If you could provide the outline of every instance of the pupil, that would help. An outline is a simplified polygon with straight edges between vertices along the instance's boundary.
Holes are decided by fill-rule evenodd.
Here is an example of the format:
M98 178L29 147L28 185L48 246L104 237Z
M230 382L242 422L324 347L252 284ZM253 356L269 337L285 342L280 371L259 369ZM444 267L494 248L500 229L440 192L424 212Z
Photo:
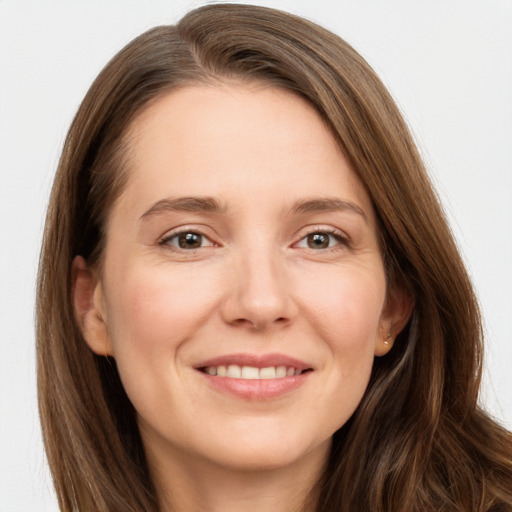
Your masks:
M186 233L179 236L179 247L186 249L197 248L201 246L202 239L201 235L194 233Z
M327 248L329 245L329 237L327 234L323 233L317 233L309 235L308 236L308 246L315 249L320 248Z

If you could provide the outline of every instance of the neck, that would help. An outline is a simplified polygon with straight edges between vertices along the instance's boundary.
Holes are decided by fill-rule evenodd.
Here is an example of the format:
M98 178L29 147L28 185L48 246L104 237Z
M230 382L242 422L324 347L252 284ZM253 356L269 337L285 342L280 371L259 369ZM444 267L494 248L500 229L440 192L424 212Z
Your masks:
M172 452L172 456L165 456L162 451L148 451L148 460L158 493L162 512L237 512L241 510L249 510L253 512L314 512L316 500L312 491L321 477L330 447L330 442L320 450L309 454L304 458L283 468L262 468L256 469L223 467L211 461L197 458L188 454Z

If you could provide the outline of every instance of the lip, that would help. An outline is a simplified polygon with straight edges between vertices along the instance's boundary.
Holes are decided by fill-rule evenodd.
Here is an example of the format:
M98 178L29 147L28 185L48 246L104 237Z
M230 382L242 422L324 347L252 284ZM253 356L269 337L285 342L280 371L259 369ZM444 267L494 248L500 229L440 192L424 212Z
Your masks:
M194 366L198 373L213 389L245 400L260 401L275 399L293 391L305 384L313 372L309 371L297 375L284 377L276 379L243 379L212 376L200 370L206 367L226 365L251 366L258 368L263 368L273 366L282 366L293 367L300 370L313 370L312 366L300 360L281 354L272 353L263 355L247 354L233 354L215 357L204 361Z
M313 369L312 365L306 363L295 358L285 355L276 353L264 354L260 355L254 354L240 353L220 356L203 361L193 366L197 369L204 368L210 366L232 365L245 366L252 366L258 368L263 368L273 366L283 366L292 367L301 370Z

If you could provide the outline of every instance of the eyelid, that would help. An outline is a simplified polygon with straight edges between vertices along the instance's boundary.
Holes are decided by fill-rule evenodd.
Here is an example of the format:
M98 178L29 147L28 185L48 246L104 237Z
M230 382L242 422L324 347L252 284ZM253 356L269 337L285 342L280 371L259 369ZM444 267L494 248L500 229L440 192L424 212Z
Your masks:
M349 236L343 231L332 226L320 225L306 226L298 231L295 238L296 240L291 247L295 247L309 235L317 233L323 233L335 237L339 243L332 247L321 249L324 251L335 250L338 245L346 246L350 246L351 242ZM168 243L168 242L175 237L181 234L188 233L195 233L205 238L209 243L206 247L213 247L222 245L217 243L212 236L205 233L208 230L196 225L185 225L177 227L165 232L158 240L157 244L161 246L176 247ZM316 251L320 251L317 249L310 249ZM181 248L175 247L179 250Z
M199 227L191 225L191 226L186 225L177 227L165 232L165 234L160 237L157 242L159 246L165 246L174 248L178 250L185 250L170 244L169 243L170 240L182 234L189 233L194 233L199 235L209 241L209 245L201 247L200 248L217 246L221 245L213 241L212 236L207 235L205 232L206 230Z
M330 226L315 225L314 227L310 226L303 227L297 234L298 240L292 244L292 247L297 247L299 243L306 239L307 236L317 233L323 233L332 236L337 239L339 243L334 246L323 249L314 249L303 247L307 249L320 252L320 250L327 251L332 250L336 250L339 245L347 247L351 247L351 242L349 236L343 231L337 228Z

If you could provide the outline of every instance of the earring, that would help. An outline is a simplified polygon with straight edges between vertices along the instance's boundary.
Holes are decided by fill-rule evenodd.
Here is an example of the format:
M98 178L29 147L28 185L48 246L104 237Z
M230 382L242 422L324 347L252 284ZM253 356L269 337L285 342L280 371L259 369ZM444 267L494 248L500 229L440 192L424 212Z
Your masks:
M390 342L389 339L390 341L391 336L391 332L388 332L387 336L386 334L386 339L384 341L384 345L388 346Z

